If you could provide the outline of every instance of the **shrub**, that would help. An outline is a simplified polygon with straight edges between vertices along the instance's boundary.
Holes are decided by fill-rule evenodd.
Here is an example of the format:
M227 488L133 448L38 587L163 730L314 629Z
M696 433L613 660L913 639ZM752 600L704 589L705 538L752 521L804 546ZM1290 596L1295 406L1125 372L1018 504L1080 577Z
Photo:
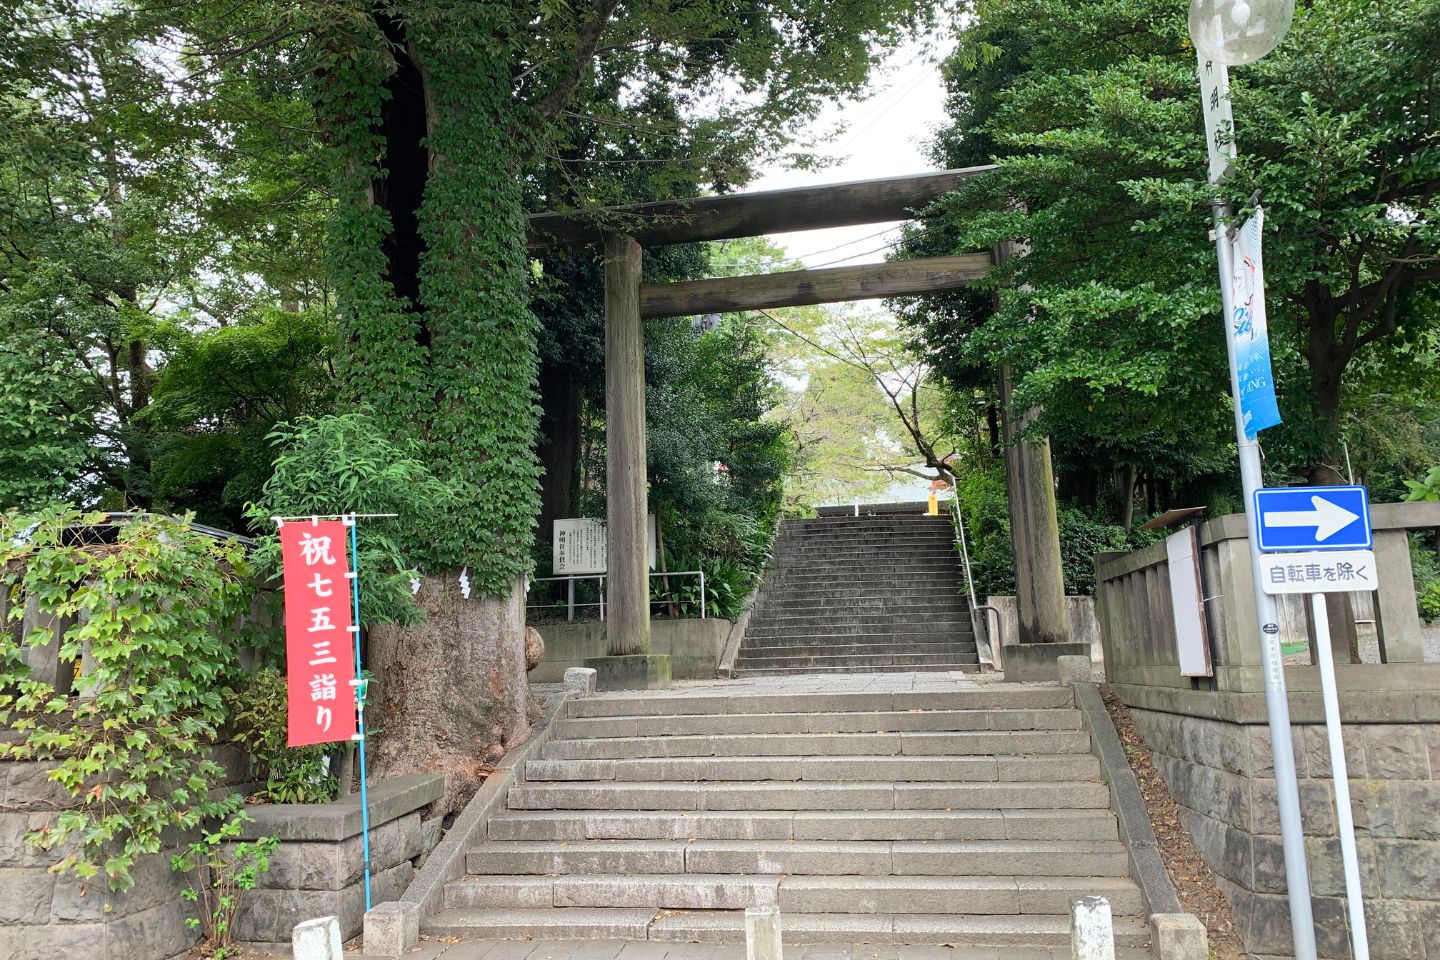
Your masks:
M252 760L253 770L260 787L255 794L258 800L274 803L325 803L335 798L338 785L337 778L324 769L324 758L328 749L324 744L293 748L287 746L288 728L286 678L279 670L267 667L259 670L242 681L231 699L233 739L247 747Z
M239 837L243 823L250 819L241 814L212 831L204 833L201 840L190 843L183 853L171 857L172 870L188 874L195 873L181 897L199 907L199 918L187 918L187 926L199 929L209 946L213 960L221 960L233 954L233 921L243 893L253 889L260 875L269 869L269 859L279 844L278 838L270 837L248 842L231 843Z
M254 590L241 545L193 533L183 521L139 515L120 524L114 543L95 543L78 533L103 522L105 515L53 510L27 519L11 511L0 518L0 587L9 592L12 619L19 619L28 600L55 618L80 618L60 637L59 658L84 664L71 689L32 678L9 631L0 635L0 724L19 735L0 745L0 758L57 761L51 777L80 802L26 839L43 850L73 839L77 849L56 866L88 878L103 872L113 890L131 887L130 869L138 856L159 852L167 836L234 813L243 798L223 792L224 772L211 753L225 715L225 698L238 666L233 626ZM46 643L50 636L38 630L29 643Z

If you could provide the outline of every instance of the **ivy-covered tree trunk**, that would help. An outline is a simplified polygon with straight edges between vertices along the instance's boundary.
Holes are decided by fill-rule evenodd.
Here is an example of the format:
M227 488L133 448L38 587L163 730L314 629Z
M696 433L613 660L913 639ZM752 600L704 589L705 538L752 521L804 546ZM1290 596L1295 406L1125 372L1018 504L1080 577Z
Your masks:
M341 368L348 397L395 438L416 443L429 468L455 492L448 504L417 504L407 523L409 555L425 574L418 597L427 619L416 627L380 626L371 631L371 662L375 677L369 717L377 729L372 777L423 771L446 775L448 805L455 810L470 796L486 765L530 734L528 687L525 676L523 589L538 498L538 468L533 449L537 420L535 322L526 300L525 222L517 166L530 135L504 58L479 48L444 56L431 26L408 25L381 15L376 24L389 50L373 34L340 43L320 100L328 132L345 163L331 245L332 271L341 299Z

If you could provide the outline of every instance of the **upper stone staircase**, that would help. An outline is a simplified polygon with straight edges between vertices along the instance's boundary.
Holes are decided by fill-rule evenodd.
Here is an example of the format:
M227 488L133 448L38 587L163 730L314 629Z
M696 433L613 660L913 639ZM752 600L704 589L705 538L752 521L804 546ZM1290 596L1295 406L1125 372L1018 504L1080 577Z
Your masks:
M1133 881L1104 783L1070 690L1060 686L982 685L956 680L953 689L915 692L898 684L841 693L817 692L813 678L768 678L745 692L734 684L677 692L591 696L567 703L549 741L524 766L525 781L509 788L506 808L467 854L467 875L445 887L445 910L424 926L431 936L494 939L734 942L743 939L743 908L778 904L787 943L949 944L959 947L1003 947L998 957L1068 957L1071 900L1098 893L1110 899L1121 958L1146 957L1145 904Z
M979 662L950 519L909 513L782 520L776 540L774 556L763 585L763 597L748 626L733 669L741 675L953 670L977 671Z

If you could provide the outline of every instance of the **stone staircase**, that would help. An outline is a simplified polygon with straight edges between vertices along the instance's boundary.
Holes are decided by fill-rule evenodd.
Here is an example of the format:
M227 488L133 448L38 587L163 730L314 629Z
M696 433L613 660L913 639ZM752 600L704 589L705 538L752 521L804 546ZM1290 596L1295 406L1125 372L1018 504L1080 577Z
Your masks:
M947 517L887 514L782 521L763 589L763 599L751 619L733 668L740 675L898 671L976 671L980 667L951 523Z
M1098 765L1067 687L974 684L939 692L811 693L790 678L772 678L767 692L743 694L719 685L681 692L592 696L569 702L500 812L466 857L467 874L445 888L445 909L425 925L432 936L495 939L729 942L743 939L743 907L779 905L787 942L909 944L1029 948L1047 956L1069 942L1069 906L1076 896L1103 894L1113 906L1121 958L1147 956L1141 890L1127 877L1128 862Z

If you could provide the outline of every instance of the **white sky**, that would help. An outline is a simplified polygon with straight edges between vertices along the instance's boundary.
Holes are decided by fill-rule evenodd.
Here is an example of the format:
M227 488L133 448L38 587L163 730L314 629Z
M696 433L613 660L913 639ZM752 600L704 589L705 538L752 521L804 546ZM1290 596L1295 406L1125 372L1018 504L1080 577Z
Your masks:
M859 102L838 102L827 106L811 129L817 136L843 126L843 132L831 143L821 145L813 152L834 162L818 171L786 170L775 164L745 189L751 191L880 178L925 172L935 168L922 152L934 129L944 122L944 91L937 60L917 43L896 48L888 55L873 80L871 97ZM786 248L788 256L802 260L809 267L883 262L886 247L898 238L897 224L871 224L860 226L771 235L770 239Z

